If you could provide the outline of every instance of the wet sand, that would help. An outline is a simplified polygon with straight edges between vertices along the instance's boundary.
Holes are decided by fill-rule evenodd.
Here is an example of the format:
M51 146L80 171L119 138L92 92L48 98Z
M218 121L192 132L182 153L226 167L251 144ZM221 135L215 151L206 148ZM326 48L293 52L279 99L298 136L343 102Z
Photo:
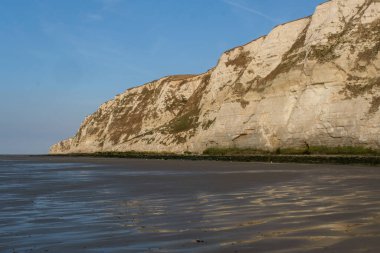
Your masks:
M178 161L64 157L30 157L0 156L0 252L276 252L281 253L292 252L380 252L380 168L360 166L249 163L202 161Z

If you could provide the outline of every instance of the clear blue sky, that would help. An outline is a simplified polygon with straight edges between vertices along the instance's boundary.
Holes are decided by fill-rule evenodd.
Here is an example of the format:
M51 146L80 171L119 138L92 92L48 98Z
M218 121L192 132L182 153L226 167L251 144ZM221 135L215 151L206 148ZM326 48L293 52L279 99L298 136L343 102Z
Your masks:
M0 154L47 153L50 145L60 140L74 135L84 117L95 111L100 104L129 88L171 74L201 73L214 66L223 51L248 42L269 32L275 25L312 14L316 6L325 1L321 0L127 0L0 0Z

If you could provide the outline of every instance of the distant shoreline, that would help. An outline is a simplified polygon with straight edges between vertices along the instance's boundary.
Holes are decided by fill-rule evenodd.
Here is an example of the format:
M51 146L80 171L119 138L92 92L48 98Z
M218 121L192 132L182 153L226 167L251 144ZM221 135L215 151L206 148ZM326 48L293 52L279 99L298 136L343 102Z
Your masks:
M319 164L344 164L349 165L351 164L356 165L358 164L375 166L380 164L380 156L368 155L282 155L272 154L238 155L189 155L171 154L137 153L94 153L72 154L49 154L45 156L58 157L88 157L111 158L143 159L174 160L208 161L246 162L256 162L279 163L296 163Z

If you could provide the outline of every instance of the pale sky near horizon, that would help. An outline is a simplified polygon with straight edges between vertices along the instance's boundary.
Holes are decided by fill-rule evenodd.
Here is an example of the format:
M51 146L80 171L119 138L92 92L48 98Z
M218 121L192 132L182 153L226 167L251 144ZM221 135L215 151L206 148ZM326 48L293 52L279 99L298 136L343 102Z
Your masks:
M95 112L99 105L127 89L167 75L202 73L213 67L222 53L229 49L246 43L269 32L276 25L313 14L316 6L325 0L140 0L0 0L0 154L38 154L47 153L50 145L75 134L85 116Z

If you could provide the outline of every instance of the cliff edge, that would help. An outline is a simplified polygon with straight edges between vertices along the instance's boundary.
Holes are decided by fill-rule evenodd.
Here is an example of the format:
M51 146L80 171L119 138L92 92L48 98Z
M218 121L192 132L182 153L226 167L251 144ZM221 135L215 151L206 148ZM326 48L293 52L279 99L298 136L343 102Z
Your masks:
M98 110L84 120L75 136L51 146L51 154L83 153L117 151L186 152L199 153L210 147L231 147L273 150L286 147L321 146L362 146L380 149L380 0L333 0L320 5L312 16L277 26L267 35L242 46L229 50L223 54L214 68L200 75L186 75L166 77L126 91L100 106Z

